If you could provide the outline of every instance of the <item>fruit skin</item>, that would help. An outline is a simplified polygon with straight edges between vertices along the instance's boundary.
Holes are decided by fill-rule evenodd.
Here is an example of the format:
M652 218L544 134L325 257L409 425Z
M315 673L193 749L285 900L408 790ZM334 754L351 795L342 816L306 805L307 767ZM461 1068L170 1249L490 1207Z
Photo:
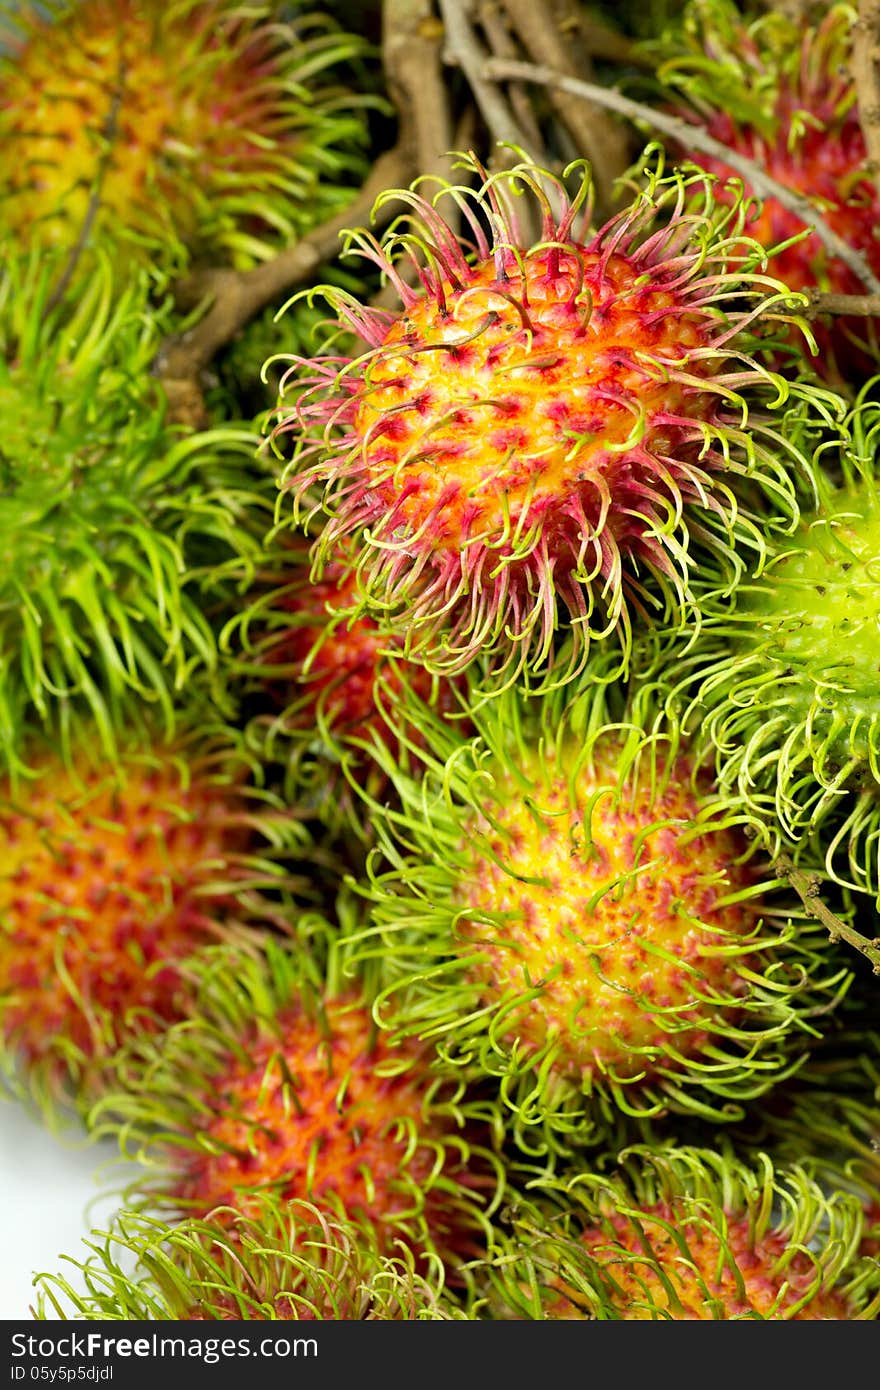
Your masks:
M254 1216L222 1212L217 1221L186 1219L170 1226L151 1216L118 1212L109 1232L95 1232L84 1242L89 1255L73 1263L79 1272L76 1289L63 1274L38 1276L36 1318L43 1320L199 1320L460 1320L468 1317L464 1307L447 1293L440 1263L427 1263L424 1272L417 1272L413 1252L403 1245L384 1256L366 1241L362 1230L302 1200L279 1202L268 1195L256 1202Z
M86 721L111 756L126 713L152 703L171 738L177 697L188 681L219 668L213 612L227 597L221 574L224 564L252 565L262 546L252 502L267 480L256 457L260 436L248 421L190 433L168 423L165 397L150 369L170 317L170 305L151 304L147 274L132 273L123 284L106 261L92 258L85 287L55 302L66 258L35 253L23 258L10 253L0 273L0 405L4 422L0 539L0 770L20 768L23 742L38 727L61 742L76 721ZM218 679L215 698L221 711L231 713L231 702Z
M189 969L193 957L212 942L235 941L243 951L257 952L267 932L285 932L314 892L304 866L321 857L296 816L261 783L262 770L246 752L240 734L210 725L211 709L194 705L173 744L127 730L118 759L108 760L97 742L83 735L68 761L45 743L33 750L29 779L0 781L0 1035L7 1086L35 1101L48 1119L71 1105L84 1113L112 1074L111 1060L129 1037L154 1033L189 1014L195 995Z
M334 84L332 72L363 61L367 46L319 13L280 21L276 5L238 5L225 0L82 0L74 5L54 0L47 6L24 3L9 21L9 52L0 56L0 214L9 234L25 245L72 249L85 229L89 246L102 245L118 264L137 262L154 270L181 272L192 258L224 261L242 269L264 259L343 206L363 169L367 101Z
M573 194L527 162L491 176L471 155L459 161L477 189L442 188L430 203L418 188L387 193L410 208L379 245L367 230L352 234L348 252L380 265L402 298L397 314L364 307L331 287L317 289L338 313L340 325L371 344L362 356L293 357L281 391L273 439L282 458L281 488L292 495L294 520L306 524L324 508L328 515L314 544L316 576L353 543L361 608L404 635L406 652L440 674L458 674L479 655L496 683L522 676L540 686L570 679L582 669L591 637L614 638L625 660L633 611L685 622L692 548L705 544L737 573L761 542L751 507L760 498L761 527L788 528L797 514L795 477L809 475L809 463L777 430L785 401L810 409L822 394L768 373L749 353L791 319L791 292L762 271L765 258L744 237L744 208L723 206L702 174L651 167L630 206L596 233L574 231L576 218L590 219L587 176ZM516 195L533 198L543 225L531 245L516 220ZM445 198L467 223L473 250L443 220L436 205ZM556 629L569 623L575 636L565 667L556 652ZM402 254L415 263L420 285L411 290L397 265ZM737 295L740 307L727 315L727 296Z
M827 1193L799 1163L775 1165L765 1153L746 1163L726 1149L670 1144L656 1149L638 1143L618 1154L609 1174L573 1170L555 1180L533 1179L528 1194L512 1200L511 1236L498 1244L494 1274L498 1315L519 1318L628 1320L875 1320L880 1307L880 1266L859 1253L865 1218L857 1195L843 1190Z
M880 274L880 247L874 232L880 213L880 199L870 171L851 72L851 55L858 10L851 4L832 4L813 25L774 10L747 21L733 0L691 0L680 23L663 40L645 43L644 52L653 58L667 101L671 90L689 103L676 113L698 125L722 145L750 159L777 182L812 201L827 225L863 256L875 274ZM775 273L794 290L860 294L865 289L851 269L827 251L816 235L772 196L763 197L748 230L767 249L791 241L774 255ZM836 316L812 325L817 350L807 367L845 391L876 369L880 350L872 318ZM719 178L729 178L733 171L720 159L684 147L684 153Z
M219 948L197 966L202 987L189 1018L156 1038L140 1037L118 1055L118 1087L102 1096L92 1112L94 1134L115 1136L125 1157L137 1151L156 1175L133 1180L124 1197L131 1210L176 1219L220 1220L221 1208L251 1216L264 1196L311 1202L330 1216L354 1222L383 1255L399 1240L429 1261L440 1257L451 1269L484 1248L486 1224L501 1194L502 1176L484 1102L466 1095L456 1078L434 1067L431 1050L411 1044L396 1046L375 1026L371 1012L374 985L350 972L340 928L316 915L299 920L297 938L284 943L268 940L260 960Z
M369 805L379 841L369 863L369 919L354 949L363 960L382 960L387 979L377 1001L377 1019L397 1037L430 1040L468 1076L494 1079L516 1141L564 1151L567 1142L601 1142L622 1116L701 1115L723 1125L801 1066L817 1033L811 1019L817 1007L829 1016L850 987L852 972L778 880L742 802L717 790L646 697L620 708L620 685L601 686L614 662L607 661L566 708L565 689L529 702L511 690L473 711L474 737L465 741L413 704L411 717L431 752L424 774L412 776L386 763L400 805Z
M816 498L789 539L769 541L762 572L722 594L719 575L706 571L695 584L700 630L689 644L644 632L633 665L642 680L654 683L670 714L712 759L720 785L742 796L754 814L794 858L846 888L880 899L877 831L880 826L880 710L876 681L876 632L880 614L875 573L880 517L877 463L880 440L880 407L871 395L880 378L872 378L859 393L841 427L817 453Z

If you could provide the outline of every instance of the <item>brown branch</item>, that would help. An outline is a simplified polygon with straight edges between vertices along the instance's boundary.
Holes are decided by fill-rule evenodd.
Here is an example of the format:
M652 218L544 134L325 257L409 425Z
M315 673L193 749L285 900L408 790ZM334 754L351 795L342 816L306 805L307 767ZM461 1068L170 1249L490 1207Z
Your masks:
M506 18L501 12L503 0L481 0L477 12L480 23L489 46L491 56L517 58L520 52L510 32ZM511 83L508 89L508 96L513 113L524 133L536 149L540 147L542 139L534 108L527 89L523 84Z
M880 294L850 294L820 291L816 289L806 291L810 303L805 313L808 319L813 319L825 314L858 317L869 317L880 316Z
M880 0L860 0L858 18L853 27L851 69L857 95L859 118L868 156L866 166L874 180L875 186L880 192L880 65Z
M459 65L466 77L474 98L493 140L502 145L516 146L535 162L539 162L536 151L531 147L526 135L514 117L509 104L502 96L494 82L484 77L484 68L489 56L476 35L467 14L470 7L466 0L439 0L445 29L445 61Z
M653 72L657 68L654 58L641 50L638 44L628 37L606 25L603 21L583 7L579 6L578 26L583 45L591 57L619 65L639 67Z
M860 952L871 962L874 974L880 975L880 937L869 939L831 912L820 896L822 881L818 875L805 872L796 868L788 856L783 854L777 857L775 868L780 877L788 880L809 915L822 923L827 930L832 941L843 940Z
M592 168L600 214L610 212L615 202L613 192L616 179L623 173L630 162L630 134L610 118L602 107L563 87L550 85L549 99L557 115L572 136L579 155L588 159ZM576 59L572 51L580 32L569 32L565 38L566 25L577 21L569 4L555 4L555 23L548 22L549 16L534 0L502 0L528 54L535 63L574 78L585 72L589 76L589 63L584 53Z
M225 268L210 269L187 278L178 288L178 301L181 305L208 304L207 312L190 331L166 341L153 366L167 393L172 415L188 424L202 423L201 376L212 358L255 314L274 299L304 283L322 263L338 253L341 232L369 220L377 196L407 181L410 161L398 145L378 158L367 181L349 206L270 261L243 272ZM378 225L391 219L395 211L391 201L378 210L374 221Z
M413 172L449 177L451 172L452 123L448 92L443 73L443 29L432 0L382 0L382 45L384 68L390 96L396 108L400 125L400 142L408 152Z
M482 75L488 81L522 80L549 87L556 86L604 105L635 122L652 126L685 147L690 147L721 161L741 175L759 198L773 198L811 229L830 253L844 263L867 289L880 294L880 282L861 254L824 222L808 199L776 181L757 164L714 139L703 128L625 97L616 90L569 77L553 69L504 59L491 58L484 63Z

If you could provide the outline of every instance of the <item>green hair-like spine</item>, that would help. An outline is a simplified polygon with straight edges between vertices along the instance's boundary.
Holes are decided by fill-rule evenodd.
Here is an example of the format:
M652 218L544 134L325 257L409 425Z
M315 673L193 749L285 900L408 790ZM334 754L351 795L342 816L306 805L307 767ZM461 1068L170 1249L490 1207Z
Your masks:
M93 1233L84 1243L89 1253L84 1260L63 1257L76 1270L75 1287L63 1273L37 1275L36 1319L172 1321L201 1320L461 1320L468 1314L446 1289L442 1262L428 1257L417 1270L414 1252L403 1242L393 1254L381 1254L366 1241L363 1230L304 1201L278 1202L268 1195L259 1202L257 1215L223 1212L224 1222L186 1219L172 1227L156 1218L123 1212L116 1215L111 1231Z
M247 570L263 545L254 517L267 479L256 460L259 438L246 422L188 434L168 422L163 394L150 371L169 312L149 306L146 275L133 275L122 286L106 262L98 260L75 298L53 302L61 261L35 256L10 260L0 276L0 396L5 424L0 502L0 753L6 766L18 763L23 732L39 724L51 731L84 714L110 751L127 706L152 702L171 735L175 701L196 672L218 670L217 641L209 613L222 597L222 567L233 559Z
M845 1320L875 1320L880 1310L880 1262L861 1254L866 1219L856 1194L826 1189L801 1163L776 1163L765 1153L743 1161L728 1150L671 1144L656 1147L635 1143L618 1154L610 1172L570 1172L555 1179L537 1178L528 1184L528 1193L510 1199L510 1234L502 1239L489 1262L490 1303L499 1317L669 1320L689 1316L678 1295L684 1279L695 1278L705 1320L795 1319L816 1300L834 1299ZM748 1278L761 1259L761 1243L769 1238L774 1243L767 1271L777 1288L767 1313L747 1302ZM691 1243L705 1234L718 1244L717 1264L707 1273ZM731 1237L731 1224L747 1223L749 1247L741 1265ZM602 1255L591 1254L581 1238L586 1230L603 1231ZM788 1270L796 1272L801 1287L791 1299ZM620 1225L627 1231L634 1247L622 1243ZM747 1310L730 1312L730 1297ZM724 1275L731 1282L726 1295L720 1283Z
M876 596L875 558L880 525L879 449L880 406L871 394L879 378L872 378L860 392L839 431L816 449L816 499L791 537L769 539L762 572L729 589L722 587L722 574L706 569L695 589L700 628L686 641L643 630L633 664L643 682L654 682L670 714L713 760L720 786L742 797L753 813L798 862L845 888L880 899L880 714L876 682L876 635L880 609Z

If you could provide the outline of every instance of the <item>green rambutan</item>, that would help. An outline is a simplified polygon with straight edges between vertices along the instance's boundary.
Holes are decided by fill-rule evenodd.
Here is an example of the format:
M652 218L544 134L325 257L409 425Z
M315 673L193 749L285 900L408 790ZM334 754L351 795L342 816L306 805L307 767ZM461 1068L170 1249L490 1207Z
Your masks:
M510 689L473 712L475 735L469 741L412 709L430 750L423 776L386 765L401 806L370 807L378 842L369 867L370 920L360 934L359 956L381 958L388 979L376 1002L376 1019L395 1036L429 1041L461 1068L497 1078L519 1142L528 1145L531 1126L554 1148L569 1134L586 1143L622 1115L695 1114L725 1123L799 1066L818 1031L814 1018L830 1013L851 984L851 975L767 862L747 811L732 794L721 794L685 745L660 729L637 704L616 718L595 665L592 684L566 708L565 689L529 702Z
M146 276L130 276L123 287L104 262L98 262L74 299L53 304L58 259L34 256L29 259L10 257L0 272L0 402L5 427L0 476L0 763L16 763L22 735L38 723L54 729L77 707L87 711L109 751L127 703L154 703L172 734L174 698L196 671L217 669L217 647L209 610L221 593L212 589L212 573L234 558L247 566L262 548L252 520L252 499L265 476L254 459L259 440L252 427L240 424L188 434L168 423L163 396L150 370L168 313L148 308Z
M877 558L880 541L880 494L877 477L880 405L869 396L877 377L864 388L845 423L845 433L826 448L816 473L817 499L790 538L769 540L762 572L721 593L721 577L706 571L698 582L699 631L688 644L668 644L651 632L637 661L645 679L657 679L670 711L714 760L719 784L740 794L759 818L805 860L845 886L880 896L880 705L877 682L877 634L880 617Z
M0 202L4 227L22 245L72 248L83 235L114 257L179 271L192 256L245 266L264 258L343 206L363 168L366 98L352 94L332 73L364 58L366 45L355 35L342 33L324 13L301 13L282 19L275 4L236 4L226 0L80 0L52 0L48 5L22 4L7 18L8 52L0 52Z
M712 1148L634 1145L621 1153L611 1174L584 1173L530 1184L532 1192L514 1208L511 1239L502 1243L494 1261L493 1281L500 1307L514 1318L617 1320L874 1320L880 1309L880 1265L860 1253L865 1215L854 1193L828 1192L800 1164L776 1165L764 1154L752 1164Z
M189 1217L229 1225L233 1211L252 1218L267 1197L279 1203L306 1200L331 1216L355 1222L383 1256L400 1240L416 1251L456 1265L484 1248L488 1218L500 1197L501 1171L492 1149L494 1139L483 1101L468 1096L456 1077L435 1069L432 1050L410 1043L393 1045L372 1020L370 982L347 971L337 928L325 928L316 920L309 942L295 947L269 939L263 960L220 949L197 967L203 987L190 1017L156 1037L138 1036L117 1058L120 1087L99 1099L91 1115L95 1135L117 1135L125 1158L135 1153L156 1175L134 1180L123 1199L135 1212L177 1220Z
M127 732L118 759L108 760L98 741L83 732L66 759L45 743L33 749L28 779L0 780L0 1034L3 1070L10 1086L35 1098L46 1115L71 1102L84 1111L107 1081L109 1061L131 1035L161 1031L170 1021L188 1016L196 988L186 972L191 957L209 944L230 939L255 952L268 932L290 932L315 893L305 868L321 857L297 817L262 782L262 769L245 751L241 735L211 726L203 711L193 710L172 744Z
M679 112L733 152L750 159L778 183L807 198L832 230L863 255L871 269L880 276L880 246L874 233L880 212L880 199L869 165L852 72L852 51L857 11L851 3L832 3L814 24L774 8L748 19L734 0L692 0L683 19L663 42L649 44L646 51L656 58L660 83L685 96L689 105ZM780 247L774 257L775 273L793 289L861 293L864 288L848 265L830 254L814 231L803 236L806 224L769 194L748 226L749 234L767 248ZM812 325L818 350L812 366L823 378L844 384L876 367L878 344L872 319L843 317ZM722 159L698 153L695 161L723 179L734 172Z
M589 178L581 169L577 192L527 162L489 175L473 154L459 161L474 188L444 185L430 202L418 186L384 195L407 206L380 244L367 230L350 234L347 252L379 265L403 302L396 313L365 306L331 287L314 288L369 347L361 356L294 357L282 387L272 440L290 445L280 481L298 520L328 513L314 544L316 577L331 562L345 562L357 576L359 606L404 634L406 653L442 675L457 674L480 653L492 679L523 673L552 685L581 669L591 637L616 634L625 655L632 606L681 620L689 592L692 547L703 542L738 574L769 528L789 529L797 516L795 477L809 474L809 462L780 426L786 411L806 400L825 410L827 397L816 388L785 382L749 354L779 322L791 323L792 292L762 271L766 255L745 237L746 203L725 207L701 172L650 170L631 204L596 233L589 232ZM553 654L555 630L567 618L575 635L565 667ZM531 241L513 203L525 194L541 225ZM467 240L458 237L436 207L444 198L467 227ZM748 510L757 499L761 530Z
M278 1202L268 1198L255 1202L253 1217L237 1212L223 1213L218 1221L185 1219L173 1226L147 1216L118 1213L109 1232L95 1232L84 1242L90 1253L82 1262L64 1257L77 1271L75 1288L65 1274L38 1275L37 1319L178 1321L209 1320L446 1320L466 1318L465 1310L446 1291L442 1262L428 1259L424 1271L417 1271L415 1256L405 1243L384 1256L368 1244L361 1229L299 1199Z

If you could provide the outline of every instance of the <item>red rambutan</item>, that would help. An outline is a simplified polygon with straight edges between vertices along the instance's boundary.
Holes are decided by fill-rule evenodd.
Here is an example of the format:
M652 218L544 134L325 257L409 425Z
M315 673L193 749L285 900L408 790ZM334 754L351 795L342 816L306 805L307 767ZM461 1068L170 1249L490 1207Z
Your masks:
M652 1320L874 1320L880 1303L880 1268L863 1258L859 1247L865 1219L857 1196L840 1190L829 1195L801 1164L774 1165L765 1153L751 1165L725 1152L691 1147L635 1145L621 1153L612 1175L587 1174L532 1184L536 1198L522 1203L512 1225L516 1234L499 1259L495 1278L511 1315L552 1319Z
M673 38L659 50L674 53L658 70L661 81L685 94L691 106L678 113L699 125L722 146L750 160L779 184L809 199L828 227L862 255L875 274L880 276L880 247L875 232L880 212L880 196L869 168L852 73L852 50L856 11L850 3L834 3L816 24L803 26L800 20L774 9L748 22L733 0L692 0ZM757 216L749 223L748 233L767 248L780 246L774 257L775 273L795 291L817 290L848 294L865 291L851 268L829 252L814 231L804 237L805 222L769 194L761 199ZM838 385L877 367L878 343L871 318L835 317L828 322L812 325L818 351L812 363L818 375ZM722 158L688 151L702 167L725 180L734 173ZM682 34L686 35L687 50L682 52Z
M369 808L378 843L369 865L370 924L360 932L359 956L380 959L386 979L375 1013L394 1036L432 1041L467 1074L495 1077L518 1136L539 1130L555 1145L561 1135L579 1134L584 1144L621 1115L692 1114L727 1123L742 1116L744 1103L790 1075L806 1057L817 1009L829 1015L852 983L852 974L783 888L752 829L760 826L734 796L722 793L668 727L663 733L647 699L611 719L599 679L566 707L567 687L535 701L509 689L473 712L476 735L467 742L419 713L431 752L418 776L387 764L399 802Z
M365 830L362 802L353 797L349 781L377 797L387 785L387 776L372 752L378 743L394 760L406 756L395 725L395 710L405 690L440 715L466 719L454 683L439 678L403 655L401 637L382 633L378 622L366 612L353 617L357 586L353 572L337 561L327 566L320 579L312 580L306 544L285 546L272 573L262 577L224 632L222 644L229 653L229 670L246 678L256 700L270 706L267 712L256 714L251 724L251 741L257 736L264 756L287 765L289 792L299 805L311 807L323 822L334 825L343 820L362 836ZM415 751L417 740L410 739L409 750Z
M691 544L703 541L724 554L734 574L743 566L742 549L761 549L761 535L732 485L743 474L762 497L761 527L788 529L797 510L793 477L810 465L774 428L779 422L740 393L768 388L775 405L807 389L782 382L749 356L755 327L786 316L787 288L761 272L763 253L743 236L745 208L721 205L703 174L649 172L646 191L596 233L575 231L577 217L589 220L589 179L569 198L562 184L528 163L490 176L472 155L461 166L481 183L476 190L445 186L430 203L417 189L386 194L410 206L381 245L366 231L352 234L348 250L378 264L403 299L397 314L366 307L327 286L320 291L370 348L360 357L295 358L282 384L273 438L293 437L281 485L294 496L294 516L329 513L315 544L316 571L336 560L357 574L359 606L402 633L405 651L442 675L461 671L479 652L491 671L566 679L580 668L590 637L615 631L627 649L630 603L680 613L687 600ZM512 205L524 189L534 196L541 228L530 242ZM575 630L565 663L553 659L554 632L565 614ZM469 226L470 241L460 240L435 207L444 196ZM420 284L413 290L394 260L401 248L414 262ZM695 211L696 182L705 205Z
M479 1107L448 1074L433 1071L431 1051L416 1044L393 1045L373 1022L369 989L364 983L344 982L336 930L327 933L331 963L322 976L313 939L307 952L269 941L262 961L218 950L200 973L203 984L196 1012L157 1038L139 1036L118 1060L122 1090L106 1094L93 1112L98 1131L117 1133L126 1154L136 1147L160 1172L153 1182L136 1182L127 1196L136 1209L229 1224L236 1212L248 1216L262 1201L309 1201L328 1214L359 1223L382 1253L396 1240L456 1261L482 1250L485 1215L497 1197L498 1173L486 1142L492 1139Z
M293 816L259 792L251 764L232 741L204 735L169 746L128 746L116 765L79 745L69 762L48 749L35 757L30 781L0 785L0 1025L5 1067L22 1078L31 1092L47 1106L60 1097L87 1098L102 1080L108 1060L134 1030L154 1031L185 1015L193 994L185 969L193 954L211 942L229 938L257 943L268 928L286 929L293 892L306 884L291 863L308 838Z

